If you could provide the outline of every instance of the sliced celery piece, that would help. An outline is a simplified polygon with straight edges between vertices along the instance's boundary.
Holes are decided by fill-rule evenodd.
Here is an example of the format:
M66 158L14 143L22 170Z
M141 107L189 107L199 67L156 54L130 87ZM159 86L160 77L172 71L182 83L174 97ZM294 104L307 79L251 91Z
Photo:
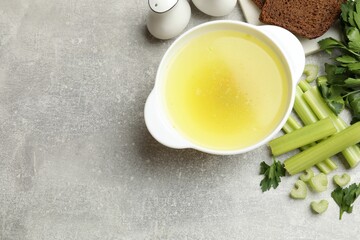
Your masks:
M351 146L355 145L356 143L360 142L360 122L358 122L341 131L322 141L316 145L309 148L295 155L284 161L284 165L289 174L292 175L298 173L307 169L327 158L336 154Z
M310 205L312 210L317 213L320 214L324 212L328 209L328 206L329 204L327 200L322 200L318 202L314 201L312 201Z
M323 173L319 173L310 179L309 182L308 182L312 189L316 191L317 192L322 192L326 190L327 189L328 181L327 176Z
M295 184L295 187L291 190L290 195L292 198L297 199L305 199L307 195L307 188L306 183L301 180L297 180Z
M301 175L300 176L300 180L302 180L304 182L308 182L313 176L314 178L314 173L312 169L311 168L306 170L305 169L305 173Z
M318 65L312 64L309 64L305 65L304 71L303 71L306 76L306 79L304 79L308 82L311 82L315 80L318 74L319 69Z
M331 119L327 118L301 128L297 129L292 132L279 137L274 139L269 142L269 145L274 156L278 156L285 153L298 148L317 141L329 136L333 134L337 131Z
M350 181L351 179L350 175L349 175L346 173L345 172L342 176L338 175L334 175L333 179L336 184L341 187L343 187L347 185Z
M338 131L345 129L348 125L339 117L335 115L325 102L317 88L313 87L308 91L303 94L304 98L319 119L323 119L329 117L333 120L334 124ZM342 150L342 153L351 168L355 167L360 161L360 148L355 145L351 146L351 145L347 148Z
M316 167L322 172L326 174L327 174L336 169L337 167L337 165L329 158L328 158L323 161L316 164ZM294 117L290 116L289 117L286 123L283 128L283 130L285 133L289 133L297 129L299 129L302 127ZM311 146L315 145L317 143L312 143L312 144L299 148L302 150L304 150Z

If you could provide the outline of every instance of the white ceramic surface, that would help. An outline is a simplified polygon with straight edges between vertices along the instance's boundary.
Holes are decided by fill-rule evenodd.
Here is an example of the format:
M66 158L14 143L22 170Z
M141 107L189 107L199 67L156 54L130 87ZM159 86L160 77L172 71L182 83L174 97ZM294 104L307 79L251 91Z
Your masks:
M193 0L194 5L201 11L208 15L218 17L228 15L234 8L237 2L237 0Z
M325 38L330 37L337 39L340 39L341 36L338 24L336 24L330 28L326 33L318 38L309 40L304 38L299 37L299 39L303 46L306 55L309 55L316 52L320 50L319 48L318 41ZM262 25L262 24L259 20L260 10L253 2L252 0L239 0L244 16L245 17L247 22L256 25Z
M149 0L148 3L151 10L157 13L163 13L170 10L172 8L177 4L179 0Z
M162 144L172 148L192 148L201 151L213 154L226 155L244 153L254 149L268 142L281 128L287 119L292 109L295 95L295 88L300 77L301 77L305 63L305 55L301 44L297 38L290 32L282 28L275 26L255 26L250 24L237 21L222 20L205 23L193 28L182 35L172 44L163 57L157 72L155 84L154 88L150 94L145 105L145 121L150 133ZM173 56L186 44L192 39L205 33L219 30L232 30L244 32L253 35L268 44L274 49L285 64L284 66L289 74L288 78L291 83L288 91L290 95L286 113L281 121L268 136L256 144L245 148L227 151L225 150L216 150L202 147L191 142L174 129L166 112L162 88L165 81L165 74L169 63Z
M185 28L188 24L190 20L191 14L191 9L189 4L187 0L170 1L164 0L149 0L149 5L150 9L147 18L147 27L150 33L155 37L161 39L170 39L179 35ZM159 10L153 10L158 9Z

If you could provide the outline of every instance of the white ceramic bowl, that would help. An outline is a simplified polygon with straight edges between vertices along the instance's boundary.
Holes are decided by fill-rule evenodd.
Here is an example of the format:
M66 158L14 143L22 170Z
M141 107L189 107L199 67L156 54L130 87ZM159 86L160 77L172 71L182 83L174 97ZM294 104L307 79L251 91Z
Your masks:
M214 154L225 155L245 153L265 144L273 138L282 128L291 112L295 98L296 86L302 74L305 63L305 56L303 48L298 39L290 32L282 28L274 26L257 26L237 21L222 20L205 23L193 28L186 32L173 42L163 57L158 69L154 88L151 92L145 104L145 121L148 129L152 136L165 146L178 149L185 148L192 148L204 152ZM198 145L192 142L172 127L171 122L165 108L164 97L162 97L163 92L161 86L165 80L165 73L170 61L175 54L191 40L203 34L213 31L221 31L228 30L238 31L253 35L271 47L282 61L285 69L289 74L288 79L289 81L287 110L281 120L267 136L257 143L247 147L233 150L222 150L206 148Z

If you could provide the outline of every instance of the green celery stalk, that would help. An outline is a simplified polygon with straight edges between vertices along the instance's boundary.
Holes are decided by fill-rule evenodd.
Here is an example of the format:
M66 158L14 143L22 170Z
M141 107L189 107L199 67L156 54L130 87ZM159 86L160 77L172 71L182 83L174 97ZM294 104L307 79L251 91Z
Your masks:
M292 116L290 115L286 123L287 124L289 125L289 129L290 128L288 132L284 131L287 133L293 132L294 130L302 128L301 124Z
M295 98L294 109L296 113L305 125L308 125L317 122L319 119L314 113L303 97L304 92L302 91L307 91L311 89L311 85L307 82L303 80L301 80L296 88L296 93ZM330 173L333 170L337 169L337 166L334 161L329 158L328 158L323 161L315 165L322 172L326 174Z
M319 119L323 119L329 117L332 119L335 126L338 132L344 130L348 126L344 120L337 116L329 108L316 87L312 87L312 88L303 94L304 98L313 111ZM355 167L360 161L360 148L355 145L342 150L342 153L351 168Z
M301 89L304 93L305 92L311 89L312 87L307 81L301 80L298 85Z
M321 94L317 88L318 87L312 87L312 88L305 92L303 96L305 100L308 104L312 110L319 119L323 119L329 117L333 120L334 123L338 130L338 131L342 130L348 126L344 120L339 117L329 108L324 100L321 95Z
M329 174L331 172L335 169L338 167L335 165L336 167L335 168L332 166L328 166L328 163L324 161L328 160L330 159L327 159L323 161L316 164L315 164L318 169L323 173L325 174Z
M304 93L305 92L309 90L312 86L307 82L303 80L299 81L298 85L301 89Z
M310 107L305 100L303 96L304 93L303 90L306 91L310 89L311 89L311 85L307 82L303 80L302 80L296 88L296 93L295 98L294 109L296 113L304 124L307 125L317 122L319 119ZM327 174L333 170L337 169L337 166L334 161L329 158L328 158L321 162L315 165L322 172L326 174ZM306 150L306 147L303 147L302 150ZM302 127L300 126L300 124L298 128Z
M360 142L360 121L354 124L341 131L322 141L315 146L311 147L306 150L295 155L284 161L284 166L290 175L293 175L310 168L317 163L322 161L324 159L334 155L342 151L350 146L352 146L359 142Z
M303 91L302 90L298 85L296 88L296 92L294 105L294 109L296 113L305 125L307 125L315 122L319 120L313 112L309 106L306 102L302 95L303 95Z
M278 156L285 153L298 148L317 141L329 136L337 132L335 127L330 118L326 118L301 128L297 129L292 132L279 137L274 139L269 142L269 145L274 156Z
M327 174L336 169L337 169L337 165L329 158L328 158L323 161L316 164L316 167L322 172L326 174ZM287 134L292 132L297 129L299 129L302 127L294 117L290 116L289 117L287 121L282 129ZM317 143L313 143L307 146L304 146L299 149L304 150L305 150L311 146L313 146Z
M329 158L328 158L323 161L316 164L315 164L316 166L322 173L327 174L328 174L334 170L337 169L337 165Z
M322 164L324 164L326 166L326 170L325 169L321 169L323 168L322 166L324 165L319 166L319 164L316 164L316 165L320 170L321 171L326 174L327 174L332 171L336 169L337 169L337 165L330 159L332 158L327 158L323 161L319 163ZM327 170L328 169L330 169L330 171Z
M285 133L289 133L289 132L293 131L293 129L291 125L287 122L283 125L282 129Z

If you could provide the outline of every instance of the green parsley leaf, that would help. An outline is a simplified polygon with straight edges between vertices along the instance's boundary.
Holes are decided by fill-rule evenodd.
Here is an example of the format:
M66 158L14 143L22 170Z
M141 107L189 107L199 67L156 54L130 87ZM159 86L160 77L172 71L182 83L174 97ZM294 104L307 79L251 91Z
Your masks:
M358 29L354 27L352 28L348 28L347 31L347 37L349 41L348 46L351 49L356 52L359 52L360 50L360 34L359 29Z
M354 88L360 88L360 78L348 78L344 81L344 85L345 87Z
M360 90L358 91L348 95L346 101L347 106L351 109L352 115L353 117L351 123L352 124L356 122L360 121Z
M325 50L326 51L330 54L332 53L332 49L339 48L345 48L345 47L342 43L335 39L330 37L319 41L318 43L320 47L321 50Z
M276 189L281 181L281 177L285 176L285 169L283 164L279 161L274 158L273 159L273 163L271 166L265 163L264 161L260 163L260 174L265 176L264 177L263 179L260 183L261 188L263 193L264 192L271 189L269 188L273 188Z
M323 76L322 76L317 79L317 84L320 90L321 94L325 100L325 101L331 110L337 115L345 108L345 102L341 94L345 92L345 91L342 86L332 85L328 85L327 77Z
M340 114L345 107L345 102L342 97L338 96L337 97L333 97L330 99L326 99L326 102L331 110L337 115Z
M317 84L320 91L327 104L332 110L334 113L339 114L346 106L352 114L352 123L360 121L360 94L356 94L360 92L360 0L347 0L341 6L341 21L343 29L343 40L341 41L331 38L327 38L319 41L320 48L329 53L336 49L340 51L341 55L335 58L335 64L329 64L325 63L325 71L326 75L317 80Z
M348 21L349 11L353 8L350 5L346 4L342 4L341 7L341 18L344 23L347 23Z
M324 96L328 96L329 94L329 89L327 81L328 81L326 76L319 76L317 79L317 84L320 91L323 97Z
M337 63L338 62L347 64L348 63L356 63L357 61L357 59L349 55L343 55L336 58Z
M360 184L358 185L354 183L349 186L350 187L345 188L337 187L331 194L332 197L339 207L340 209L339 219L341 220L344 212L351 213L353 209L353 204L354 202L360 194Z
M333 84L334 84L338 85L343 83L343 81L348 77L344 74L346 74L346 67L343 67L325 63L325 74L326 72L327 81L330 85ZM352 64L351 62L350 64Z
M353 16L354 20L355 24L356 22L356 27L359 28L360 24L360 15L356 13L360 11L356 10L358 11L354 12Z

